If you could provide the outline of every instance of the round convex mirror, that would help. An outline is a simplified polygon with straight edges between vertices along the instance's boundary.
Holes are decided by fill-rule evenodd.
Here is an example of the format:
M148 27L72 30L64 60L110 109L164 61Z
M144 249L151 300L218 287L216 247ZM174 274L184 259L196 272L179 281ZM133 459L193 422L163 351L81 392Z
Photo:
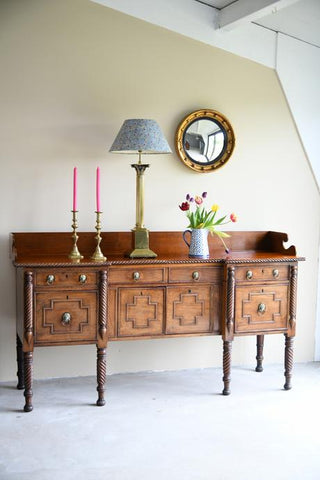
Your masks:
M180 158L187 166L196 171L201 172L208 172L220 167L229 159L233 151L235 143L234 133L230 123L222 114L213 110L203 110L193 112L183 119L179 125L176 134L176 149Z

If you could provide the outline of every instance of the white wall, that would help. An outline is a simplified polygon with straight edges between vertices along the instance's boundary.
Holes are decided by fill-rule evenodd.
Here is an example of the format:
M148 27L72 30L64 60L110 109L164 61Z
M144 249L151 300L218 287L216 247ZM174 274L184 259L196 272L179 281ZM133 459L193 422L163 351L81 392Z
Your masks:
M278 34L277 63L277 71L303 144L308 156L309 161L319 188L320 182L320 144L319 140L320 124L320 93L319 89L320 67L320 49L292 38ZM316 343L315 354L315 359L320 361L320 288L318 288L318 305L317 324L315 338ZM307 235L317 235L312 229ZM316 206L312 211L312 215L316 215ZM301 184L302 192L306 187ZM317 278L320 279L320 270Z
M276 70L293 117L302 143L319 189L320 183L320 144L318 140L320 117L320 90L318 86L320 75L320 48L248 22L230 31L219 31L214 28L216 22L215 9L193 0L138 0L134 2L130 0L91 0L110 7L179 33L263 64ZM319 262L317 312L317 326L315 334L315 359L320 361L320 263ZM297 23L303 23L303 19L297 19Z
M79 172L79 231L94 230L94 181L96 165L101 166L103 221L105 230L129 230L135 222L135 181L130 157L109 154L108 150L124 119L139 116L158 120L174 152L174 136L177 125L186 114L199 108L210 107L224 113L232 123L236 136L236 150L225 167L211 174L198 174L185 167L175 154L150 158L151 167L146 178L146 225L152 230L185 230L186 220L177 207L186 193L209 191L209 202L219 204L225 212L236 211L239 216L238 230L278 230L288 232L290 240L309 261L300 265L298 300L298 332L295 352L297 361L313 360L319 219L318 192L284 95L275 72L270 68L155 26L85 0L32 0L28 2L5 0L0 3L0 58L2 69L0 92L0 197L1 202L0 245L1 268L0 273L0 380L14 379L15 375L15 317L14 270L9 259L9 231L69 231L71 222L72 170L76 164ZM172 369L221 365L221 339L217 337L193 338L109 343L108 372L150 369ZM35 353L35 377L95 374L95 346L71 347L38 348ZM254 365L255 339L247 337L234 342L233 360L235 364ZM283 336L270 336L266 342L266 362L283 362ZM190 74L189 64L193 66L199 75Z
M270 67L274 67L275 59L276 33L272 31L251 23L240 25L237 28L227 32L223 31L215 30L216 18L215 9L209 6L193 0L90 0L114 9L197 40L263 64Z

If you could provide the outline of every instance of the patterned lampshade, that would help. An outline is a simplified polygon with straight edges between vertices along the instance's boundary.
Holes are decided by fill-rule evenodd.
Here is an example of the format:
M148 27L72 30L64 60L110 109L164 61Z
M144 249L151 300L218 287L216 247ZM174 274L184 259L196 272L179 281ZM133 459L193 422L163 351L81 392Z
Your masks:
M121 153L136 154L139 152L143 154L160 154L171 153L171 150L159 126L156 121L149 119L129 119L124 121L124 122L109 151L116 153Z

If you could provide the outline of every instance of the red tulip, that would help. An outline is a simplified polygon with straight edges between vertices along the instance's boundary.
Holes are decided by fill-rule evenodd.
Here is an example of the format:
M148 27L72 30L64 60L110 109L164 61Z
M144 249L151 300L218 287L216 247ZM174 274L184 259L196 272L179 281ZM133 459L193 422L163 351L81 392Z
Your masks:
M230 218L230 219L232 222L236 222L237 220L237 215L235 213L231 213Z
M190 206L188 202L182 202L181 206L180 204L179 207L182 211L188 211L190 208Z

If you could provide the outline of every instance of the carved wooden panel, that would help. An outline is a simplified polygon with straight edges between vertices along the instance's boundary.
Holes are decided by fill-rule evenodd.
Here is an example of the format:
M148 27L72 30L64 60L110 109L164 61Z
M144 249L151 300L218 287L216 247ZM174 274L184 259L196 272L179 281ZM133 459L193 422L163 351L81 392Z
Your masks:
M278 331L286 330L288 323L288 285L271 285L269 286L240 286L236 287L235 313L235 333Z
M167 288L167 311L166 334L192 333L202 333L211 331L210 305L211 293L211 287L207 285L196 286L190 285L192 286L174 287Z
M96 340L97 336L97 292L63 292L55 291L48 293L44 292L35 294L36 315L35 330L35 340L37 344L41 343L60 344L76 342L91 342Z
M120 288L118 298L118 337L125 337L143 336L154 335L161 335L163 332L164 291L165 292L164 288L152 288L148 289L128 288Z
M108 293L108 305L107 309L108 323L108 339L112 339L116 337L116 329L117 307L117 289L115 288L110 288L109 286Z

